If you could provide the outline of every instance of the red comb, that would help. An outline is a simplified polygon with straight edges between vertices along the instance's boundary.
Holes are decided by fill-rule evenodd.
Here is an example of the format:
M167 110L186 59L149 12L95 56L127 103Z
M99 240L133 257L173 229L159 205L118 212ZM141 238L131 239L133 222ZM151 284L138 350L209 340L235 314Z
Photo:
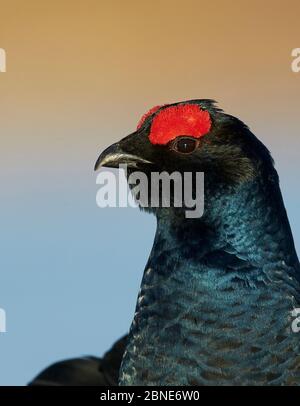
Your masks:
M142 127L142 126L147 118L153 114L162 107L165 105L157 105L152 108L146 113L142 116L138 123L137 128L137 130Z
M153 118L149 138L151 143L154 144L166 145L170 141L178 136L183 135L199 138L209 132L211 127L211 118L209 113L201 109L201 107L195 104L183 104L174 106L167 107L160 112ZM152 115L159 107L155 107L156 110L150 109Z

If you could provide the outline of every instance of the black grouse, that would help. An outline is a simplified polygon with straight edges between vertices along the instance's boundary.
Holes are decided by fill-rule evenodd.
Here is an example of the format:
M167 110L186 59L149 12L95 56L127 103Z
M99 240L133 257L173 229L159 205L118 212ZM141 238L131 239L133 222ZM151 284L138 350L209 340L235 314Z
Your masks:
M140 121L137 131L106 149L99 157L95 169L102 166L115 167L125 163L128 167L128 176L137 169L150 177L153 172L204 173L204 214L198 218L186 218L186 207L141 207L157 216L157 229L152 250L144 272L136 308L120 370L119 385L300 385L300 336L292 330L292 310L300 306L300 268L289 223L280 190L278 176L268 150L239 119L224 113L210 100L191 100L152 108Z

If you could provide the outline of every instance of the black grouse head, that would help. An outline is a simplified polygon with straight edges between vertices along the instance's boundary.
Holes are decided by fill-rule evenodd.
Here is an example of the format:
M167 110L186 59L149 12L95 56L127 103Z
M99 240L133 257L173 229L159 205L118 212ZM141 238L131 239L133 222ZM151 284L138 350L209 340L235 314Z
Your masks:
M273 167L273 161L267 148L253 135L245 124L238 119L225 113L215 106L215 102L211 100L192 100L172 104L154 107L142 117L135 132L109 147L99 156L95 166L95 171L102 166L117 168L121 164L127 164L129 174L137 170L141 171L147 174L164 171L168 173L203 172L205 177L205 186L206 194L213 190L216 195L224 194L224 188L231 192L241 185L258 178L277 183L277 174Z

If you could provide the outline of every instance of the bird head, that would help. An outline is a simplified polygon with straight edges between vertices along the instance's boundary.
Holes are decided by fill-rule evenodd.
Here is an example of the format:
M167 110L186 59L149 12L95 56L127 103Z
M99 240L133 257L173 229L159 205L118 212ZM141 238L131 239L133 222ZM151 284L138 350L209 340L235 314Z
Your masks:
M273 162L268 150L250 131L248 127L238 119L225 113L211 100L191 100L167 105L156 106L143 115L138 124L136 131L112 145L100 154L95 166L95 171L102 166L116 168L122 164L126 164L130 173L137 170L142 171L148 175L154 172L181 173L190 172L203 172L205 179L205 191L219 195L226 189L233 190L259 176L268 176L271 170L276 178L276 174L273 170Z

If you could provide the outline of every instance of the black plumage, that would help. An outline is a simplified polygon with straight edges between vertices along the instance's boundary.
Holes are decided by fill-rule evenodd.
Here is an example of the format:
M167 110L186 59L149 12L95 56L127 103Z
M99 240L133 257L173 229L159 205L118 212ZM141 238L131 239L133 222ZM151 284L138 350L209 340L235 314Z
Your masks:
M61 361L54 364L47 368L43 371L29 383L29 386L113 386L117 385L118 381L119 370L124 350L126 344L127 336L124 336L114 344L112 348L104 354L103 358L91 357L84 357Z

